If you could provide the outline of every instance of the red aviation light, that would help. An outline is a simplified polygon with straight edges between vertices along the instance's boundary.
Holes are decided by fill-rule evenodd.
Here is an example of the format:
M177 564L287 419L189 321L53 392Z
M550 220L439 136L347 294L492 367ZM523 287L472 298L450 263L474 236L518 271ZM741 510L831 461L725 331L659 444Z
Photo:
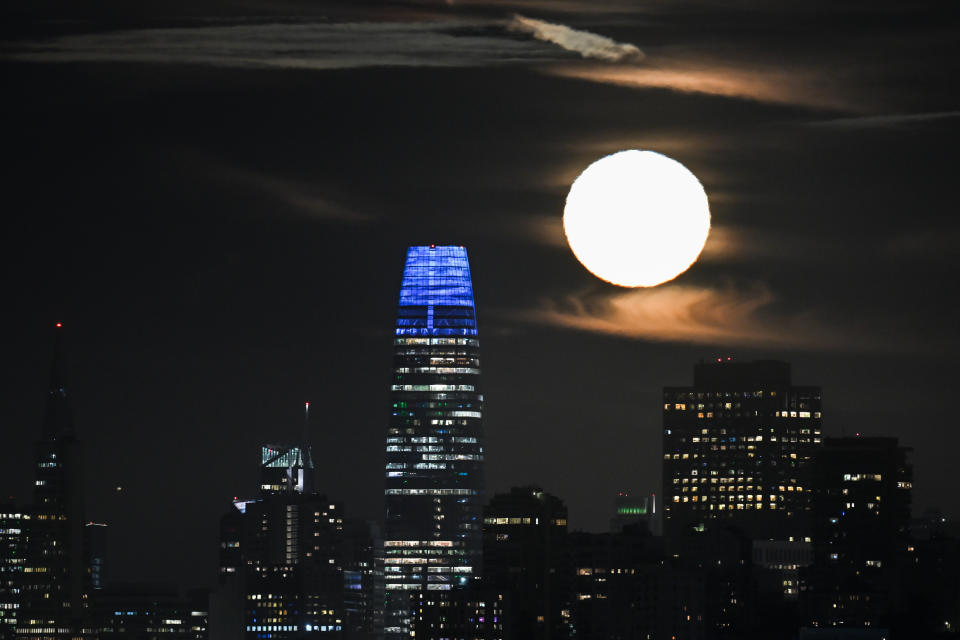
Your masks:
M62 328L63 324L59 322L55 324L56 328Z

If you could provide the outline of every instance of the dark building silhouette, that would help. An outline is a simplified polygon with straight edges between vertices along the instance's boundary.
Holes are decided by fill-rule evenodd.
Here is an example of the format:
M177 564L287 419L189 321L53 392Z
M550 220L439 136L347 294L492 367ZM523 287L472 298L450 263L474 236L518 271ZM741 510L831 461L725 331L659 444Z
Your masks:
M36 473L34 503L23 517L23 567L20 576L20 603L16 626L18 638L72 638L81 634L90 585L85 540L82 459L82 448L76 434L71 400L66 388L62 343L63 326L58 323L56 329L55 352L41 437L35 448Z
M478 382L480 371L478 331L468 255L462 246L410 246L406 256L395 327L391 411L386 440L386 514L384 544L384 576L387 600L385 630L389 636L407 637L420 592L469 589L479 571L482 548L480 519L483 500L482 396Z
M537 487L514 487L509 492L495 495L483 511L483 589L494 595L484 600L500 600L503 613L503 634L504 638L557 639L569 637L570 624L568 604L571 584L567 545L567 509L562 501Z
M725 359L695 365L693 387L665 387L663 394L663 495L664 534L670 542L691 528L735 525L753 539L808 540L811 496L806 478L811 456L821 445L821 395L819 387L792 385L789 363L774 361L740 363Z
M679 640L697 640L705 637L705 584L703 570L679 566L664 558L662 538L651 536L643 524L628 525L618 532L600 533L573 532L569 536L573 588L570 599L572 637L593 640L622 640L638 638L675 638Z
M107 578L105 566L108 545L107 536L109 528L106 523L89 521L85 525L85 536L87 552L87 565L89 570L90 588L94 591L98 591L104 588Z
M475 583L471 588L442 591L433 590L417 592L411 625L414 636L417 640L505 640L512 637L505 625L504 594L499 594L481 587Z
M958 522L944 516L937 510L930 510L912 523L913 539L908 545L904 569L899 580L899 592L901 599L890 625L897 637L906 636L905 629L923 637L933 637L939 634L945 637L960 637L960 529Z
M206 640L208 636L208 593L204 590L194 590L182 596L174 587L143 584L118 584L98 590L89 609L88 637L104 640Z
M379 525L374 522L353 518L346 518L343 524L344 530L341 545L341 558L344 580L344 613L343 626L345 638L371 638L382 636L383 624L383 601L382 566L378 568L376 559L382 552L382 541Z
M814 501L814 565L808 570L804 603L809 625L817 627L887 628L897 609L909 599L901 591L904 565L911 562L910 513L912 486L912 468L907 459L909 448L900 446L896 438L855 437L851 438L828 438L815 458Z

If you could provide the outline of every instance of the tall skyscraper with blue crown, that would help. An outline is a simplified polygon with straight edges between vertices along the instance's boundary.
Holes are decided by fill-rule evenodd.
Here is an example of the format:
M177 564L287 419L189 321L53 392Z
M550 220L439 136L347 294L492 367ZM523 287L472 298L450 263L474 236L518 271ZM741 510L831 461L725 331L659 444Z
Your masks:
M387 605L385 627L388 638L408 635L414 596L425 591L451 591L470 587L479 571L482 548L482 508L484 487L482 433L483 398L479 384L480 367L477 322L469 262L464 246L410 246L402 279L395 332L391 414L386 441L386 519L384 543L384 564Z

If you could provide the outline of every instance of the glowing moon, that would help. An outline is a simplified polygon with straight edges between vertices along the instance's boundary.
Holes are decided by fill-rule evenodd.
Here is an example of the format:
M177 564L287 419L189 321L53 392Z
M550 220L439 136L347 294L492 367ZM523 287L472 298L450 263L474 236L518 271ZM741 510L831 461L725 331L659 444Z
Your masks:
M565 235L576 258L597 277L623 287L651 287L671 280L687 270L697 259L706 241L710 228L710 215L706 193L697 178L679 162L652 151L627 150L604 157L587 167L574 182L567 197L563 220Z

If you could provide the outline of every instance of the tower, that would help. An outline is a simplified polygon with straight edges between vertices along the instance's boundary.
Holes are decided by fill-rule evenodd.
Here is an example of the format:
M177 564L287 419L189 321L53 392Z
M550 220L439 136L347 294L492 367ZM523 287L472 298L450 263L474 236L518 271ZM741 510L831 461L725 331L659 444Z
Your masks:
M665 387L663 401L663 502L664 534L674 542L685 533L732 525L754 539L808 541L810 537L811 488L808 479L811 457L821 446L821 393L819 387L791 385L790 364L777 361L735 362L728 358L695 366L693 387Z
M384 543L386 596L385 629L388 636L399 637L409 632L412 596L425 591L449 591L469 587L479 572L482 544L483 462L479 346L474 297L467 252L463 246L411 246L407 252L395 327L391 411L386 440L386 517Z
M69 638L78 633L86 604L85 593L89 587L85 541L81 448L75 432L71 400L66 388L62 344L62 324L56 323L54 358L41 437L36 446L36 473L34 503L24 524L25 536L20 609L17 621L17 637Z

